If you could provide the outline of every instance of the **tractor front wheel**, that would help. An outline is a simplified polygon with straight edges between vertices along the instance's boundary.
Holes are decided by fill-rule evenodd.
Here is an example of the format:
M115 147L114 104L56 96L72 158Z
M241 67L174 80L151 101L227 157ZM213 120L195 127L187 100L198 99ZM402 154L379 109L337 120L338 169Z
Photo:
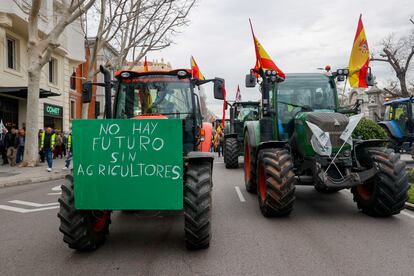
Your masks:
M186 245L188 249L200 249L208 247L211 239L211 217L212 199L211 195L212 189L212 175L211 164L208 162L203 162L194 164L190 163L187 168L185 176L184 195L185 234Z
M258 158L258 175L257 179L258 187L258 198L260 209L263 215L267 217L280 216L286 216L290 214L293 208L295 198L294 194L295 190L295 181L296 183L291 157L288 151L283 149L265 149L260 151Z
M405 168L405 163L400 160L399 154L394 153L391 149L379 148L367 148L363 154L361 162L363 166L371 167L376 166L378 170L377 174L372 178L368 180L362 185L357 186L351 189L358 207L363 212L371 216L389 216L397 214L403 209L408 196L409 185Z
M238 162L239 148L239 144L236 138L227 138L225 142L225 154L224 159L226 166L226 168L238 168Z
M80 210L75 209L74 200L75 202L74 194L73 175L68 175L65 179L65 183L61 186L62 194L58 201L60 204L60 209L58 215L60 221L60 225L59 229L64 235L63 239L65 243L67 243L70 248L82 251L90 251L96 249L105 242L107 234L109 234L110 215L110 211Z
M244 142L244 174L245 184L246 190L250 193L257 193L256 172L255 156L249 143L249 137L248 132L245 133Z

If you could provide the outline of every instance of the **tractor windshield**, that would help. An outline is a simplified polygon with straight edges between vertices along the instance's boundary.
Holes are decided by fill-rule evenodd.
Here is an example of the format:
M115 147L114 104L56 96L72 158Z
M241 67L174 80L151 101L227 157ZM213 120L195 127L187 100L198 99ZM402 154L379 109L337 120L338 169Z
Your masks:
M148 76L142 76L130 79L123 79L120 83L116 101L116 118L131 118L142 115L161 114L171 118L179 118L183 119L189 117L193 110L193 104L191 94L190 82L189 79L179 79L178 77L166 75L152 75Z
M291 77L287 76L285 81L279 84L278 91L278 101L279 111L283 113L287 111L288 112L295 107L300 107L307 106L314 110L336 110L336 99L335 95L336 91L333 83L325 76L308 76L293 76ZM289 105L290 102L293 105Z
M258 107L257 105L238 105L236 111L236 116L237 120L242 121L248 121L257 120L259 116Z

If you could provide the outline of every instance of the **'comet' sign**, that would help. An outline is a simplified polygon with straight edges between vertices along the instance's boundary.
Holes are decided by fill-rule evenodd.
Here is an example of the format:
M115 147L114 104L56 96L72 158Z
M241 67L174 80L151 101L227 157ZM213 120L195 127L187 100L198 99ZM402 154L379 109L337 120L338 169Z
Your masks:
M72 127L73 139L73 144L75 207L81 209L115 210L136 209L146 210L183 209L183 161L182 122L178 119L143 119L141 120L75 120Z

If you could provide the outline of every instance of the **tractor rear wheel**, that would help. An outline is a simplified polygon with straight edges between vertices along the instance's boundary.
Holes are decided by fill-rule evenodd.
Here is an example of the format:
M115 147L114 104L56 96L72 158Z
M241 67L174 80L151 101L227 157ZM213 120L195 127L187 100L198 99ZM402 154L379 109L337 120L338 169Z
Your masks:
M290 153L286 150L282 149L265 149L260 151L258 158L258 177L257 181L258 185L258 197L260 209L263 215L267 217L280 216L286 216L290 214L293 208L295 198L294 194L295 190L295 182L296 182Z
M60 225L59 229L64 235L63 239L65 243L67 243L70 248L82 251L90 251L96 249L105 242L107 234L109 234L110 215L110 211L76 210L74 203L74 194L73 175L67 175L65 179L65 183L61 186L62 194L59 199L60 207L58 215L60 219Z
M248 132L245 133L244 142L244 174L245 184L246 190L250 193L257 193L256 172L255 156L252 150L252 148L249 142Z
M362 185L357 186L351 189L358 207L363 212L371 216L389 216L397 214L404 208L405 202L408 198L408 194L409 185L405 168L405 163L400 160L399 154L394 153L392 149L378 148L367 148L361 157L361 165L372 168L375 165L378 169L377 174L372 178L368 180Z
M226 166L226 168L238 168L239 145L239 144L236 138L227 138L225 142L225 154L224 159Z
M208 247L211 239L211 217L212 199L211 195L212 189L212 174L211 163L206 162L194 164L190 163L187 168L185 176L184 195L185 234L186 245L188 249L200 249Z

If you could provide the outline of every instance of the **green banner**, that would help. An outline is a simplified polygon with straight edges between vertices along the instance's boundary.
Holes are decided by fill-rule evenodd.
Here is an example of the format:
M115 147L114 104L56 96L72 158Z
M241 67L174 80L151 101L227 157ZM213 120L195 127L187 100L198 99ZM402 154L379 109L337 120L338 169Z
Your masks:
M142 120L76 120L72 122L75 204L76 209L121 210L133 209L148 210L175 210L183 208L183 157L182 122L178 119L144 119Z

